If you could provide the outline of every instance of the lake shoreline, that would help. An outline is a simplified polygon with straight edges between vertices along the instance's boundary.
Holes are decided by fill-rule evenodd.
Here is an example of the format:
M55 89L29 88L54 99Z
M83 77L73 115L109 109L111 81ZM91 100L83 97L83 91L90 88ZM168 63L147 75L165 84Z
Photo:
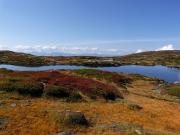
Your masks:
M180 71L178 68L175 68L158 65L156 66L149 66L131 65L115 66L107 67L90 67L84 66L66 65L55 65L47 66L29 67L24 66L6 65L0 64L0 68L5 68L10 70L19 71L38 71L55 70L67 70L84 69L96 69L106 71L121 73L134 74L139 74L145 76L147 76L153 78L158 78L162 80L166 80L164 81L170 83L180 82L180 77L179 79Z

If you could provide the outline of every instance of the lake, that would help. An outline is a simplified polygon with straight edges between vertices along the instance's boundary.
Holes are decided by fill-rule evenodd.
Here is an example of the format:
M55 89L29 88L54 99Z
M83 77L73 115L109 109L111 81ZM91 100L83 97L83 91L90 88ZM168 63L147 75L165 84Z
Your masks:
M145 76L154 77L164 80L169 83L180 82L180 69L165 67L167 66L148 66L130 65L126 65L128 66L110 67L98 67L94 69L106 70L104 71L122 72L132 74L140 74ZM50 70L67 69L77 69L92 68L90 67L79 66L61 65L53 65L49 66L31 67L18 66L10 65L2 64L1 66L0 64L0 68L4 68L19 71L39 71Z

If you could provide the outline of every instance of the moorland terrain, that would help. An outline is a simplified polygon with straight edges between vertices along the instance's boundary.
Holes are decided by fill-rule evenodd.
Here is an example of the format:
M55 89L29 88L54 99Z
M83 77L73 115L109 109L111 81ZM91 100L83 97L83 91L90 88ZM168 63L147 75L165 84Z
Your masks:
M49 71L39 71L35 72L29 71L13 71L4 69L0 69L0 135L62 135L66 134L79 135L137 135L143 134L158 135L162 134L167 135L173 134L177 135L180 134L180 104L179 93L180 85L176 84L172 85L165 85L164 81L138 75L132 75L103 71L92 69L69 70Z
M15 71L4 69L0 69L0 135L172 135L180 135L180 84L168 84L162 80L155 78L146 77L141 75L110 72L93 69L63 70L33 71ZM59 56L55 57L45 56L36 56L28 54L11 52L12 51L0 51L0 63L25 66L36 66L60 64L94 66L115 66L127 64L152 65L163 65L175 67L179 67L180 63L180 51L147 52L118 57L101 57L79 56L65 57Z

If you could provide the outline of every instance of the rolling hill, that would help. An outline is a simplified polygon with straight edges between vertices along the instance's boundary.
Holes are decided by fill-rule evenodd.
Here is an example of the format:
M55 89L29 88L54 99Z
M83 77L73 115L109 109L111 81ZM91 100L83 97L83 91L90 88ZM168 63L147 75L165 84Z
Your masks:
M127 55L125 56L115 58L116 61L120 61L125 64L129 64L142 65L162 65L175 67L179 67L180 65L180 50L175 50L171 51L152 51L139 53Z
M174 50L172 51L152 51L139 53L122 56L112 57L107 57L87 56L37 56L29 54L9 51L0 51L0 64L8 64L26 66L34 66L53 65L61 64L66 65L73 65L90 66L94 67L99 66L110 66L131 65L148 65L146 66L155 65L163 65L173 67L180 67L180 50Z

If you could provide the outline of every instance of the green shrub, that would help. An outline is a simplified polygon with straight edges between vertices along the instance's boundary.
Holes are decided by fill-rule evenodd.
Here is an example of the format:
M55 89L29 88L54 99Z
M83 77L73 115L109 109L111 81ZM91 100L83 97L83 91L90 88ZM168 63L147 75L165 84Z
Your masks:
M50 97L61 98L69 97L70 96L68 91L63 87L52 85L53 86L49 86L45 89L44 94L46 97Z
M94 95L96 95L102 97L106 100L114 100L112 101L117 100L115 99L119 97L116 95L117 94L112 91L109 91L105 89L100 88L96 88L95 86L94 91ZM124 97L120 97L118 98L122 98Z
M71 93L70 97L66 100L70 102L76 102L84 100L83 99L83 98L80 92L74 92L72 93Z
M16 77L5 77L4 79L0 81L0 90L3 91L10 92L15 91L17 86L16 85L18 84L16 84L19 80L20 82L20 78Z
M0 73L9 73L13 72L13 70L9 70L5 68L0 68Z
M95 86L93 88L93 93L96 95L100 95L98 96L102 95L105 95L105 90L101 89L103 88L99 88Z
M173 84L175 85L171 85L166 88L166 93L170 95L175 96L179 98L180 98L180 84Z
M0 91L2 91L11 92L15 90L15 88L14 83L10 82L6 80L2 80L4 81L0 81Z
M11 78L5 78L5 79L0 81L0 91L13 92L13 91L17 92L22 95L29 95L34 97L38 97L42 95L43 91L43 87L42 84L33 82L23 82L19 80L21 79L17 78L14 78L15 77Z
M62 126L60 127L64 126L68 127L77 126L83 126L87 127L89 124L89 123L86 118L84 114L82 112L66 111L60 112L52 111L54 112L50 112L50 119L58 125Z
M117 97L115 93L110 91L107 92L103 95L106 100L114 100L112 101L116 100Z
M33 82L18 82L20 83L16 83L16 85L15 90L20 94L25 95L29 95L34 97L38 97L42 95L43 91L43 85L39 83Z
M17 77L7 77L2 80L5 80L9 82L15 83L23 80L21 79L23 78Z
M171 89L169 90L168 88L167 92L169 95L176 96L180 98L180 89Z

